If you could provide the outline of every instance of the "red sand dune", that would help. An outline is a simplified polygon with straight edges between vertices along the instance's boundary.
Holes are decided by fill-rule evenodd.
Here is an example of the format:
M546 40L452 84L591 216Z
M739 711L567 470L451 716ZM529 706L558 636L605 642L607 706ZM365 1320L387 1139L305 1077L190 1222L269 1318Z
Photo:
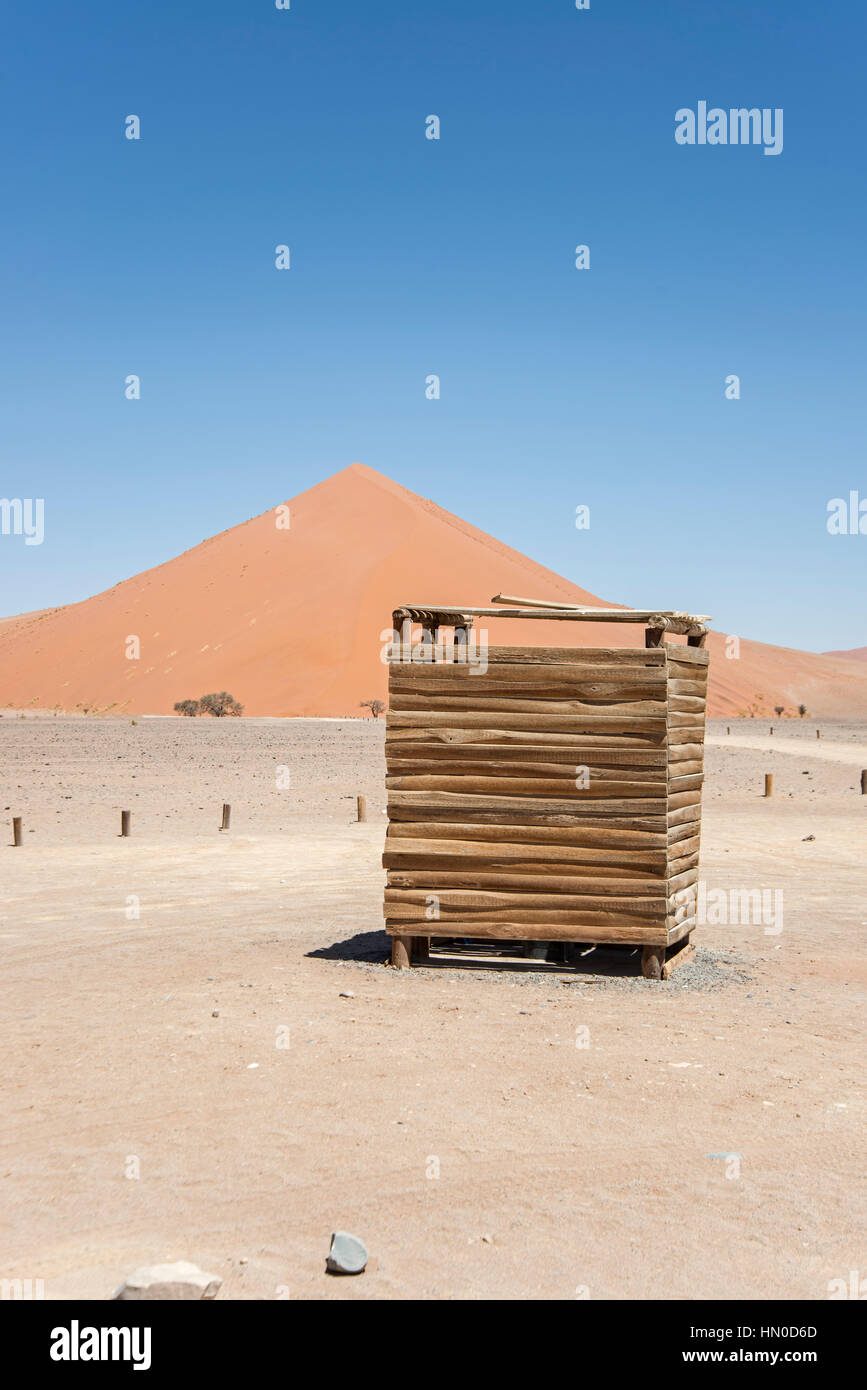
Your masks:
M251 715L359 716L359 701L386 694L386 669L380 658L382 631L390 626L391 610L402 602L487 605L495 592L594 605L603 601L364 465L354 464L292 500L290 529L277 529L277 508L210 539L178 557L83 602L0 622L0 705L16 708L87 708L92 711L171 713L174 701L228 688ZM760 711L805 703L812 715L855 717L867 715L867 671L854 662L741 640L739 660L726 659L724 636L711 635L711 712L743 712L761 696ZM482 620L492 643L543 645L643 645L643 630L620 625L504 620ZM127 659L126 642L133 634L140 640L140 660ZM633 601L645 604L655 596L641 593Z
M849 660L867 661L867 647L861 647L842 651L832 651L824 653L825 656Z

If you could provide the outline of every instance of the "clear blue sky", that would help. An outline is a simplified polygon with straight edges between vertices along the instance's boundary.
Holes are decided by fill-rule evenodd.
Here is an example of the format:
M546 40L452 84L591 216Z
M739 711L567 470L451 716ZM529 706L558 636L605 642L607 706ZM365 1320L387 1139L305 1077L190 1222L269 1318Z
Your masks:
M286 13L268 0L20 5L5 20L2 92L3 163L0 496L45 497L47 534L41 547L0 536L0 614L80 600L288 498L356 459L382 471L607 599L707 611L726 632L818 650L863 645L866 537L827 534L827 500L867 486L865 459L865 13L853 0L699 3L695 0L594 0L584 13L565 0L296 0ZM679 147L674 139L676 109L711 105L784 108L784 153L774 158L753 147ZM273 268L277 243L291 246L292 270ZM141 401L123 398L127 374L141 376ZM591 530L574 529L575 505L591 506ZM590 271L573 268L577 243L591 246ZM724 399L727 374L741 376L741 400ZM141 117L141 140L123 138L128 114ZM427 374L441 376L441 400L425 399ZM441 117L441 140L424 139L427 115Z

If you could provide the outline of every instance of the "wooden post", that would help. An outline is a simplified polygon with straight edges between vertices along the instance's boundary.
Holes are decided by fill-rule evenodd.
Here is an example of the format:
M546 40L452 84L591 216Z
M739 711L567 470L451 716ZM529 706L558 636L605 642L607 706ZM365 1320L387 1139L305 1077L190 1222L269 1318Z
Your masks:
M412 958L415 963L422 964L428 963L430 958L430 936L416 936L412 938Z
M765 784L764 797L770 797L773 793L773 789L774 775L770 773L765 773Z
M357 795L357 819L359 823L366 821L366 798L362 795Z
M730 735L730 726L727 726L727 735Z
M220 829L221 831L230 829L231 805L225 802L222 806L222 819Z
M769 733L772 737L774 730L773 726L770 726Z
M392 939L392 967L399 969L409 969L411 964L410 951L412 938L394 935Z
M658 980L662 978L662 969L665 959L666 949L665 945L647 945L642 948L642 974L644 978Z
M862 769L860 776L860 787L862 795L867 795L867 769Z
M821 738L821 734L819 729L817 729L816 732L816 738L819 739Z
M12 818L13 840L13 847L21 847L22 843L22 819L19 815Z
M125 838L130 837L130 832L131 812L128 810L121 810L121 837Z

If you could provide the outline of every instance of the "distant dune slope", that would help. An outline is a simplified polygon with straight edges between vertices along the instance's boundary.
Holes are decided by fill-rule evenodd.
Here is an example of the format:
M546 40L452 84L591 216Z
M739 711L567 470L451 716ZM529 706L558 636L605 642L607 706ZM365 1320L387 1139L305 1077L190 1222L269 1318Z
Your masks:
M175 701L226 688L254 715L352 716L363 699L386 696L386 669L379 654L392 609L402 602L487 605L495 591L597 605L607 603L369 468L355 463L290 501L290 528L277 528L278 508L218 535L174 559L80 603L0 622L0 702L2 706L170 713ZM867 666L832 655L817 655L741 640L738 660L726 658L724 636L711 635L710 712L744 712L759 698L762 711L805 704L812 715L867 716ZM643 631L624 626L487 620L490 641L505 644L609 646L643 644ZM140 659L127 659L125 646L132 635L140 640ZM647 603L654 594L629 595L628 602Z
M849 660L867 661L867 647L861 647L843 651L833 651L824 653L823 655L834 658Z

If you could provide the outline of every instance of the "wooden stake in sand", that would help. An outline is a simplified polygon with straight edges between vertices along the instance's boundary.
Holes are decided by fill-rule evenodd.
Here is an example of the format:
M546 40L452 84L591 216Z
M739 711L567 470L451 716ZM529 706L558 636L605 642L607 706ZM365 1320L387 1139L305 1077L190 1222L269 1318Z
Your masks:
M774 778L773 774L767 773L765 775L765 786L764 797L770 797L773 793L773 786Z
M727 726L727 735L730 735L730 726Z
M867 769L862 769L860 776L860 787L862 795L867 795Z
M817 739L821 739L821 733L819 729L816 730L816 735Z
M130 836L131 811L127 810L122 810L121 815L121 837L125 838Z
M357 795L357 819L359 823L366 821L366 798L362 795Z
M227 803L223 803L222 808L222 819L220 829L221 831L230 829L231 806Z
M774 732L774 729L772 725L769 729L769 734L772 736Z
M22 818L19 816L12 818L13 840L13 847L21 847L22 843Z

